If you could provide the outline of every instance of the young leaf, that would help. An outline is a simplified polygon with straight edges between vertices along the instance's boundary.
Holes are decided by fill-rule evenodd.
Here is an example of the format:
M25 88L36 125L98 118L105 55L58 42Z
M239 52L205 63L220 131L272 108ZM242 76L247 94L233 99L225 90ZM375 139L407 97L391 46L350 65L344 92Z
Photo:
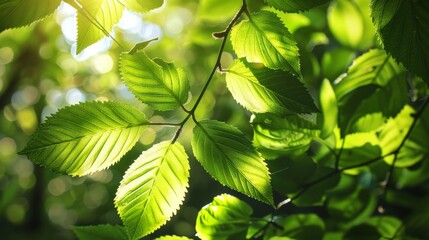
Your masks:
M79 3L82 6L78 6L77 23L78 27L77 42L77 48L76 53L79 54L82 50L98 41L109 34L115 24L117 24L121 18L124 7L118 0L80 0Z
M270 159L274 159L283 155L289 155L296 156L301 154L308 150L309 147L313 138L318 136L320 132L315 125L315 124L296 115L287 116L283 118L277 115L268 113L266 114L258 114L253 117L251 122L253 126L254 132L253 144L264 157Z
M129 236L131 240L138 239L151 233L166 223L175 213L183 201L188 187L189 171L190 168L187 155L183 147L178 143L162 142L145 151L129 168L125 174L117 191L115 199L115 204L127 230Z
M193 131L192 147L195 156L209 174L221 183L231 188L258 200L273 205L273 200L268 169L264 161L255 150L251 143L247 140L242 132L236 128L225 123L211 120L206 120L197 124Z
M292 13L308 10L317 6L321 5L330 1L331 0L287 0L289 1L282 0L264 0L268 3L267 4L279 10Z
M234 50L238 57L246 57L247 62L262 63L267 67L273 69L280 69L292 72L295 76L300 76L299 50L293 37L274 12L261 11L251 16L250 20L245 20L236 25L232 30L231 35L231 39Z
M148 122L145 115L130 105L112 102L88 102L64 108L48 118L34 134L21 154L25 154L33 161L50 169L75 176L81 176L105 169L120 160L123 155L131 149L138 140Z
M428 83L429 79L429 18L427 13L429 12L429 1L383 0L372 0L371 4L373 20L375 24L385 48L394 58L403 63L406 68L420 76Z
M321 135L322 138L325 138L329 136L337 125L338 119L338 106L336 96L331 84L328 79L323 79L320 89L320 105L322 110L323 116L323 123Z
M137 52L142 50L150 44L151 42L159 40L157 39L159 38L155 38L145 41L139 43L134 46L128 53L128 54L132 55Z
M305 86L294 76L288 72L280 70L274 70L264 67L258 67L247 62L243 59L239 59L234 61L227 73L226 77L227 87L232 94L236 101L250 111L257 113L263 113L268 112L280 114L289 113L310 113L318 111L312 99Z
M190 87L184 71L180 68L175 67L173 63L167 63L160 59L151 60L144 52L138 52L134 54L130 54L122 53L120 61L120 72L125 83L134 94L143 102L157 110L172 110L186 103Z
M73 227L73 229L74 233L78 236L79 240L128 240L128 237L125 228L122 226L104 224L106 225L86 226L79 226Z
M7 29L21 27L32 23L40 20L49 15L53 13L60 4L62 0L43 0L36 2L30 0L12 1L4 0L0 2L0 33Z
M214 198L212 202L199 211L196 222L196 227L197 235L200 239L207 240L245 239L246 231L250 223L250 217L254 210L245 202L233 196L227 194L223 194Z
M164 2L164 0L119 0L126 8L132 11L137 12L145 12L158 8L162 6Z

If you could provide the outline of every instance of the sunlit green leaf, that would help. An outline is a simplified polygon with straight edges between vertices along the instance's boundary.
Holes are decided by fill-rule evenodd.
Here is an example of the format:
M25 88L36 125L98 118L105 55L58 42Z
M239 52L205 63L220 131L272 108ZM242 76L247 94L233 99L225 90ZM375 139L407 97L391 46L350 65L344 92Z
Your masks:
M251 122L253 126L254 132L253 144L263 156L269 159L273 159L286 154L294 156L299 155L307 151L313 138L318 136L320 132L316 127L315 124L305 119L295 115L287 116L283 118L273 114L256 114L253 118Z
M280 114L293 112L298 113L307 113L316 112L317 109L313 102L313 100L305 86L294 76L286 71L279 70L275 70L247 63L244 59L240 59L233 62L227 73L226 78L227 86L230 91L236 100L238 102L250 111L257 113L271 112Z
M411 126L414 120L413 113L414 115L415 111L411 106L406 105L400 113L394 118L390 118L379 135L380 141L380 145L382 149L382 154L384 155L391 154L398 150L401 145ZM415 164L416 158L402 157L396 159L395 166L398 167L406 167ZM396 156L392 155L385 158L385 161L390 164L392 164ZM408 148L411 147L409 144ZM416 160L421 160L419 158Z
M375 34L374 26L373 28L369 14L369 0L358 1L340 0L334 0L330 5L328 13L328 22L331 32L340 43L345 46L362 50L367 48L372 44Z
M334 129L337 125L338 119L338 106L336 96L331 84L328 79L324 79L320 87L320 106L322 111L323 117L323 124L321 133L321 137L324 138L328 136L332 133Z
M330 1L331 0L287 0L289 1L281 0L265 0L268 4L269 5L279 10L281 10L287 12L296 12L308 10L314 7L321 5Z
M115 204L127 230L130 240L138 239L151 233L166 223L175 213L183 201L187 190L190 166L184 148L178 143L162 142L143 152L129 168L125 174L117 191L115 199Z
M129 88L141 101L158 110L172 110L186 103L190 86L184 71L180 68L176 67L171 63L167 63L160 59L149 59L144 52L138 52L132 55L125 53L121 55L120 64L120 72L125 83Z
M128 54L132 55L137 52L142 50L146 47L152 42L158 40L158 38L155 38L145 41L139 43L134 46L128 53Z
M205 21L216 22L220 22L230 20L234 15L240 8L242 4L242 0L230 0L226 1L210 0L200 0L197 14L197 18Z
M396 0L372 0L371 3L373 20L377 28L385 49L396 59L403 63L406 68L420 76L427 82L429 81L429 70L428 66L429 52L429 17L427 13L429 10L429 2L422 0L418 1Z
M347 48L334 48L324 53L321 64L323 76L328 79L332 81L336 79L343 73L344 73L348 66L351 64L355 57L355 52Z
M382 50L371 50L357 58L349 69L346 76L336 84L334 88L340 107L340 120L339 124L342 135L364 129L373 130L379 126L366 127L361 123L356 123L363 117L370 118L370 122L374 123L379 116L373 114L380 113L386 117L395 116L408 101L406 77L405 69L394 61L393 58L388 55ZM385 119L380 119L379 123L383 124ZM358 128L355 124L359 124Z
M200 239L208 240L245 239L246 231L250 223L250 217L253 211L251 207L245 202L233 196L227 194L223 194L214 198L212 202L199 211L196 222L196 227L197 235Z
M98 41L109 34L112 30L113 26L118 23L122 15L123 5L117 0L79 0L77 4L73 6L78 9L77 20L77 48L76 53L79 54L82 50Z
M128 240L128 236L124 227L122 226L113 225L109 225L105 224L107 225L85 226L81 226L73 227L73 229L74 233L78 236L79 240Z
M2 0L0 3L0 33L7 29L21 27L32 23L40 20L53 13L60 4L62 0L43 0L35 2L31 0L24 0L16 1L6 0Z
M75 176L81 176L105 169L120 160L123 155L131 149L138 140L148 122L144 114L133 107L125 104L110 102L88 102L64 108L60 110L45 121L32 137L25 148L21 153L26 155L33 161L50 169Z
M119 0L126 8L132 11L139 12L145 12L158 8L162 6L164 2L164 0Z
M221 122L210 120L206 120L197 124L193 131L192 148L197 159L202 165L208 173L221 183L231 188L263 202L273 204L272 194L268 169L263 159L259 155L254 148L241 131L234 127Z
M244 20L234 27L231 33L231 40L235 51L238 57L245 57L249 63L262 63L267 67L273 69L280 69L292 72L295 76L300 76L299 52L295 41L290 33L275 13L265 11L261 11L251 16L250 20Z

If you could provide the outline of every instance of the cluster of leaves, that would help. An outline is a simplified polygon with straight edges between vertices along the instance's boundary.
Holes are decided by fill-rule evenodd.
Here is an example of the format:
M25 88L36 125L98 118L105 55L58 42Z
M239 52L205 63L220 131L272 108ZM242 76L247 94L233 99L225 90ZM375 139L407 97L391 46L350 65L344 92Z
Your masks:
M105 169L119 161L136 143L145 128L150 125L172 126L178 128L171 140L156 144L139 156L129 167L116 193L115 205L125 227L106 225L76 228L75 232L82 239L139 239L153 232L166 223L180 207L187 192L190 167L187 154L178 140L184 126L191 118L194 123L192 148L195 158L214 179L236 191L274 207L273 212L264 218L252 217L252 207L236 197L225 194L218 196L199 212L196 223L197 235L202 239L368 239L402 239L407 236L428 237L424 228L429 221L420 208L428 209L425 204L398 199L393 183L400 188L413 188L428 180L428 158L429 115L427 96L429 45L429 2L397 0L268 0L254 10L243 0L236 14L224 30L213 35L222 41L218 57L206 82L193 106L187 107L190 88L185 71L171 63L147 56L143 49L147 42L121 55L119 69L124 83L137 98L157 111L183 110L187 116L177 122L149 122L143 112L128 104L113 102L87 102L63 108L46 120L21 152L37 163L55 171L75 176L81 176ZM163 5L162 1L115 0L67 0L77 10L78 52L107 35L120 18L124 8L141 13ZM195 112L216 72L224 73L227 87L236 101L253 114L250 121L255 132L251 142L238 128L223 122L196 119ZM4 1L0 3L0 16L15 14L26 18L2 18L0 30L23 26L39 20L55 11L61 0L45 0L35 6L28 1ZM280 210L291 204L302 207L324 205L329 216L323 219L315 213L281 214ZM221 57L228 39L237 58L227 69L221 65ZM412 211L404 222L388 212L389 206L397 204ZM326 11L328 30L313 17ZM330 49L322 48L330 36L341 47ZM272 191L288 198L276 202ZM157 239L188 239L184 237L165 236ZM382 44L377 46L376 35Z

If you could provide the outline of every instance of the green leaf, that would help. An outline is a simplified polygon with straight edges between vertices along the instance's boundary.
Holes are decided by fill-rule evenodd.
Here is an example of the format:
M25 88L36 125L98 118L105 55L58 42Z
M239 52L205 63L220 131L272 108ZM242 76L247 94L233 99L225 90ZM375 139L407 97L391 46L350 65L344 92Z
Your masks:
M347 231L345 233L344 239L347 240L370 239L370 240L387 239L397 240L404 239L404 227L401 221L393 217L389 216L376 216L378 217L373 217L369 219L364 223L353 227Z
M231 64L230 68L227 72L226 79L227 86L236 101L242 105L251 112L260 113L270 112L279 114L290 113L310 113L318 111L307 89L296 77L285 71L279 70L274 70L248 63L243 59L238 59Z
M373 44L375 36L375 30L371 22L371 19L369 15L369 0L352 1L346 0L334 0L330 5L328 11L328 22L330 30L336 39L344 46L362 50L366 49Z
M189 171L190 168L187 156L183 147L178 143L163 142L153 146L148 150L142 153L130 167L126 172L117 191L115 199L115 205L131 239L138 239L151 233L166 223L175 213L183 201L188 187Z
M146 47L152 42L158 40L158 38L155 38L145 41L139 43L134 46L128 53L128 54L132 55L137 52L142 50Z
M265 158L272 159L285 155L297 156L305 152L309 149L312 139L318 136L320 132L316 127L315 124L307 120L296 115L292 115L284 117L283 118L274 114L258 114L253 117L251 122L253 126L254 132L253 144Z
M181 68L175 67L173 63L167 63L160 59L155 59L151 60L144 52L139 52L132 54L122 53L120 61L120 72L123 80L130 90L132 92L143 102L154 108L154 109L163 111L176 109L176 108L184 105L188 98L188 94L190 87L185 73Z
M198 237L204 240L245 239L246 231L250 223L250 217L253 211L251 207L245 202L233 196L227 194L223 194L214 198L212 202L199 211L196 222L196 229Z
M0 33L7 29L20 27L28 25L34 22L39 21L49 15L53 13L60 4L62 0L41 0L36 3L31 0L19 0L21 1L2 0L0 3Z
M350 132L356 132L362 127L366 128L362 121L366 122L363 118L368 118L366 123L373 123L377 122L383 125L384 121L377 113L381 113L385 117L395 116L408 101L407 85L406 80L406 73L404 68L398 64L388 55L382 50L371 50L356 59L348 71L344 78L338 80L334 88L340 108L340 120L339 124L342 136ZM380 126L373 126L374 129Z
M77 48L76 53L79 54L82 50L91 45L95 43L104 37L109 35L112 30L114 25L118 23L121 17L124 8L122 4L117 0L79 0L78 2L81 6L76 7L78 11L77 18L77 29L78 27L77 36Z
M308 10L315 7L326 3L330 1L331 0L287 0L289 1L281 0L265 0L265 2L269 5L279 10L287 12L298 12Z
M115 225L111 225L105 224L107 225L85 226L77 226L73 227L73 229L74 233L78 236L79 240L127 240L128 238L125 228L122 226Z
M251 143L247 140L242 132L236 128L225 123L211 120L206 120L197 124L193 131L192 148L197 159L211 176L223 184L246 195L266 203L273 205L273 200L268 169L264 161L255 150Z
M292 72L295 76L300 76L299 50L291 34L274 12L261 11L251 16L250 20L243 20L232 29L231 35L231 39L234 50L238 57L246 57L248 62L258 63L262 63L267 67L273 69L280 69Z
M222 22L231 19L234 15L240 8L242 4L242 0L230 0L226 1L210 0L200 0L199 2L197 14L197 19L210 22Z
M173 236L167 235L169 236L164 236L156 238L155 240L192 240L192 239L185 237L178 236L172 235Z
M380 144L382 151L383 156L389 154L393 153L398 150L412 125L414 120L413 114L415 114L415 110L410 106L406 105L400 113L394 118L390 118L379 135L380 140ZM395 163L395 167L407 167L411 166L416 163L416 158L403 157L399 155ZM391 156L383 158L388 164L392 164L395 156L391 155ZM406 148L412 147L409 144ZM417 158L417 161L421 160L421 158ZM402 152L404 154L402 150L399 154ZM409 151L409 149L405 151Z
M350 49L344 47L342 48L336 48L326 51L323 55L321 64L323 76L324 77L332 81L336 79L343 73L344 73L355 58L355 52Z
M126 8L132 11L137 12L145 12L158 8L162 6L164 2L164 0L119 0Z
M323 79L320 89L320 105L323 115L323 124L321 134L320 134L322 138L325 138L332 134L334 129L337 125L338 119L338 106L336 96L331 84L328 79Z
M296 240L310 240L308 239L316 240L320 240L323 238L325 227L323 220L315 214L297 214L293 215L290 215L277 222L281 226L285 229L278 235L286 236Z
M429 18L427 13L429 12L429 1L385 0L371 0L372 17L385 48L394 58L403 63L406 68L420 76L427 82L429 82L429 54Z
M112 102L88 102L64 108L48 118L34 134L21 154L26 154L31 160L52 170L57 171L75 176L81 176L105 169L120 160L123 155L131 149L138 140L148 122L145 115L130 105Z

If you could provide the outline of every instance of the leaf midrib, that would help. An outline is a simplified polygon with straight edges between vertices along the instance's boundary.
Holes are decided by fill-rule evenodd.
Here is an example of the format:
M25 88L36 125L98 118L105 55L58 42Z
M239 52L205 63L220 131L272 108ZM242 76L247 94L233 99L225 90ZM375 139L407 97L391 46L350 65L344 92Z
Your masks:
M231 159L224 153L220 147L216 142L210 135L203 127L200 123L197 123L197 126L204 132L208 139L212 141L213 142L215 147L218 149L221 154L225 156L225 157L237 171L249 184L255 189L257 190L257 192L267 200L268 203L271 202L270 200L266 198L264 194L260 192L258 188L256 188L248 178L240 171L239 170Z

